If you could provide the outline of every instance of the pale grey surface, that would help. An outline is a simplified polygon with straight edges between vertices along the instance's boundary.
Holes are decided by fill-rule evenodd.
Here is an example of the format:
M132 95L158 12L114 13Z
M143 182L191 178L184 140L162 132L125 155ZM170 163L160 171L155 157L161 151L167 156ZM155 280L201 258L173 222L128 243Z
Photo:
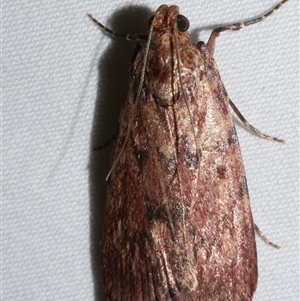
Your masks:
M149 15L162 3L158 1L67 1L17 1L2 4L2 135L2 275L1 300L9 301L58 300L63 301L102 300L99 293L98 260L99 231L105 186L104 177L108 170L108 150L96 153L91 152L91 147L105 142L116 131L119 107L126 95L127 67L133 45L114 41L100 32L85 15L91 11L97 18L117 31L145 32L138 24L144 20L146 25ZM222 77L231 98L251 123L266 133L286 139L285 145L262 140L237 125L246 168L253 211L255 221L269 238L283 247L279 250L273 249L257 238L259 261L259 284L254 300L291 301L299 300L299 128L299 39L299 6L297 0L290 0L281 10L264 22L235 33L225 33L217 40L216 57ZM247 19L261 14L276 4L277 0L245 1L242 6L236 1L180 1L181 12L190 19L192 35L198 40L197 30L201 30L201 39L207 40L210 30L202 29Z

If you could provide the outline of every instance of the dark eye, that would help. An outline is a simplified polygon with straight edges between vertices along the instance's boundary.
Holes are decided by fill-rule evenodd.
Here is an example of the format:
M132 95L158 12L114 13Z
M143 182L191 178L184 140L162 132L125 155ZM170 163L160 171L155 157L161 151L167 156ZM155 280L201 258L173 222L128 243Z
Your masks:
M189 28L189 21L185 16L178 14L177 19L177 26L178 30L183 32L188 30Z
M154 15L153 15L149 18L148 23L148 27L150 28L152 24L153 18L154 20Z

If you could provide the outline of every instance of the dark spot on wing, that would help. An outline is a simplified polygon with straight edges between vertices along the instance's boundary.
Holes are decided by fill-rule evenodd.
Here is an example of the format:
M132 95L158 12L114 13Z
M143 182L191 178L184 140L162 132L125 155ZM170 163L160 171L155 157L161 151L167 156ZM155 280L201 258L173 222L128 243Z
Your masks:
M198 167L199 156L197 153L193 152L190 151L190 148L188 140L186 135L183 135L180 140L181 142L179 145L179 152L183 151L183 156L185 160L185 165L187 166L192 170L196 170Z
M149 224L155 220L160 220L165 222L167 221L167 217L164 211L164 208L160 207L155 200L150 200L147 196L146 198L147 216Z
M220 179L224 179L226 175L226 167L222 165L220 166L218 166L217 169L218 176Z
M241 195L247 195L248 197L249 193L248 190L246 177L244 176L240 184L240 189Z
M198 155L194 153L192 153L188 151L185 154L186 162L188 167L193 170L196 170L198 166Z
M140 173L143 169L143 168L145 165L147 161L148 157L148 151L146 150L139 150L135 149L135 156L139 169Z
M238 139L235 127L233 126L230 132L229 131L228 140L229 145L234 144L236 144L238 141Z

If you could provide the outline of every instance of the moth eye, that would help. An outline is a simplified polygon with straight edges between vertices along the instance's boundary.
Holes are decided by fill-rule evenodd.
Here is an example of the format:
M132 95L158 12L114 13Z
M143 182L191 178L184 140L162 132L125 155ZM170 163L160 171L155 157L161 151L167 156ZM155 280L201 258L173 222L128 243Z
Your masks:
M153 15L149 18L148 23L148 27L150 28L152 24L153 18L154 20L154 15Z
M184 16L180 14L178 14L177 19L177 27L179 31L183 32L188 30L189 28L189 20Z

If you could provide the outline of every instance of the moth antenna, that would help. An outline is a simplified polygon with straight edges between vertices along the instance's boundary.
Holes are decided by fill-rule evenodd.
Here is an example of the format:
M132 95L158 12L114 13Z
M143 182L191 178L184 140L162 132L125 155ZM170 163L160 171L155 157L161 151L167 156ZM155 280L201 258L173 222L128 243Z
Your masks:
M127 143L130 132L130 126L132 123L135 117L135 115L139 101L144 80L145 74L146 65L148 56L151 39L152 34L153 30L153 26L151 25L149 32L148 39L146 44L145 53L143 60L141 74L137 95L135 101L133 113L128 124L127 132L121 149L117 157L113 163L111 168L106 178L106 182L107 181L111 173L118 161Z
M113 37L122 38L132 42L146 41L148 37L148 35L134 34L123 34L115 32L111 30L105 26L93 17L92 14L88 13L88 17L98 26L104 31Z
M268 12L258 17L245 22L234 23L229 25L226 25L221 27L215 28L211 34L211 35L207 44L207 47L212 55L213 55L215 46L215 42L216 38L220 35L221 32L228 31L237 31L247 26L263 21L268 17L275 13L282 5L288 1L289 0L283 0L281 2Z
M196 150L199 168L198 175L198 180L196 181L199 181L200 171L200 159L202 155L201 147L198 144L198 142L196 136L195 127L191 112L190 107L188 103L187 97L184 89L181 75L180 62L179 56L178 43L177 37L178 36L174 35L175 49L177 61L178 74L179 78L180 86L188 111L189 117L191 121L193 134L196 147Z

